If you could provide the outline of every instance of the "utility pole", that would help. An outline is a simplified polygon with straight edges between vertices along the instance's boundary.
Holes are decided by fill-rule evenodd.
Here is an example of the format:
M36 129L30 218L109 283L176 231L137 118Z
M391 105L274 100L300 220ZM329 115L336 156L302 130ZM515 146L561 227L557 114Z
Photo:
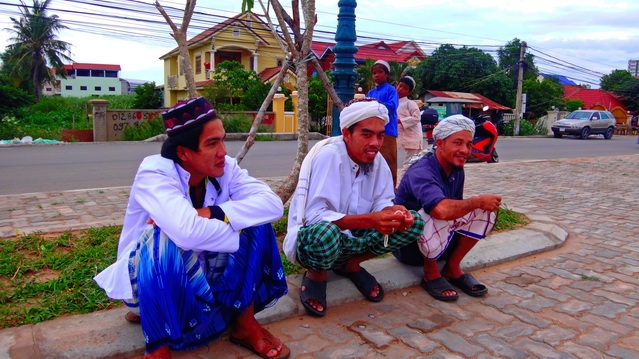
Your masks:
M516 103L515 116L516 114L515 121L513 132L513 135L518 136L520 127L520 119L523 115L522 106L522 96L523 80L524 64L524 60L526 45L526 41L520 41L520 53L519 60L517 64L518 68L517 85Z

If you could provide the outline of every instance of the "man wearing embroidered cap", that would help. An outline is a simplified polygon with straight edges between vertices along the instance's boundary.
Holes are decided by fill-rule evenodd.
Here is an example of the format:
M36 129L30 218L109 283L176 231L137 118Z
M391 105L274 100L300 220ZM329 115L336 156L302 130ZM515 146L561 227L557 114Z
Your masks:
M264 358L288 358L290 350L256 321L254 315L287 293L287 286L276 240L270 223L283 215L283 203L266 184L251 177L227 154L224 142L225 132L221 121L205 99L200 97L180 102L162 114L168 138L162 146L161 155L146 156L139 167L132 186L119 243L117 261L95 277L96 282L106 291L109 297L122 300L135 310L124 316L127 320L141 323L146 346L145 358L171 358L170 350L189 350L205 345L230 330L230 341L247 348Z
M351 280L362 294L370 301L377 302L383 299L384 292L382 287L373 276L360 266L361 262L392 251L418 239L423 229L423 222L417 212L410 212L400 205L393 205L393 188L390 170L379 152L384 138L384 127L388 121L388 112L385 106L375 99L365 98L350 102L340 114L340 126L342 135L321 141L314 146L303 161L296 190L291 202L288 221L288 230L282 247L288 259L308 269L302 280L300 299L303 305L312 316L323 316L326 311L326 278L328 269Z
M410 165L399 185L396 194L395 203L403 205L410 209L419 211L425 222L424 230L419 240L395 252L395 256L404 263L423 266L424 275L420 285L435 299L446 301L456 300L458 296L451 283L469 295L479 297L487 293L487 288L468 273L464 273L460 266L462 260L480 239L485 238L493 229L496 217L494 211L498 210L502 197L490 194L479 195L463 199L463 189L465 176L463 167L469 157L474 131L473 121L461 115L454 115L444 119L433 129L436 149ZM437 262L439 258L447 261L440 273Z

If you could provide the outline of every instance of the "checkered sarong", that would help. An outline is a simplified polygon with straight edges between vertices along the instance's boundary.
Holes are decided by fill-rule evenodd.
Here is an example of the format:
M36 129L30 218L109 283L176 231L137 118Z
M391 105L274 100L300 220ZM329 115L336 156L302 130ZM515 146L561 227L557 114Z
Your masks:
M347 260L356 255L370 252L376 255L380 255L391 252L417 240L423 232L424 222L419 214L415 211L410 211L415 219L413 225L403 233L396 232L388 236L388 247L384 247L384 235L373 229L361 229L351 230L352 236L341 231L337 225L329 222L323 222L303 227L298 231L297 246L297 260L303 267L318 271L341 268Z
M458 219L449 221L436 219L427 214L422 209L418 212L425 221L424 230L419 239L418 243L420 250L425 257L432 260L437 259L444 253L455 233L479 240L485 238L494 228L496 217L495 213L477 209Z

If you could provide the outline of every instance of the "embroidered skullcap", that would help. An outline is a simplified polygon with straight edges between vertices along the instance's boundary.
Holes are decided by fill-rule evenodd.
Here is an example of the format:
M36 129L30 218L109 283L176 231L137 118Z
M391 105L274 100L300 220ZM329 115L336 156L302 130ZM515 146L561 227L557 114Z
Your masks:
M198 97L180 101L173 107L162 113L163 122L168 136L171 136L181 132L199 123L201 123L209 119L217 118L216 112L204 97Z
M381 65L386 68L387 72L390 73L391 71L389 63L383 60L377 60L374 64L373 66L377 65Z
M340 114L340 129L348 128L357 123L366 119L374 117L382 119L385 125L389 122L389 118L388 111L385 105L384 105L376 99L372 98L368 98L364 98L356 99L348 102Z
M405 76L401 78L400 81L404 83L409 87L410 91L413 91L415 87L416 83L414 79L410 76Z
M437 124L432 133L435 140L440 139L444 139L457 132L464 130L471 132L471 136L474 136L475 128L474 122L470 119L462 115L453 115L445 118Z

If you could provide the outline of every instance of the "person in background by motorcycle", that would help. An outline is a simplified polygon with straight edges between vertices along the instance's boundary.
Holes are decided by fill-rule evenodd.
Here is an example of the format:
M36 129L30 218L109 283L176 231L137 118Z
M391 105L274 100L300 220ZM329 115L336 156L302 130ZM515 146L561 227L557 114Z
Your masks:
M422 149L423 136L421 122L420 120L421 116L420 111L416 103L408 98L415 86L415 80L409 76L403 76L400 80L396 87L399 98L399 105L397 110L398 128L398 148L403 148L405 153L402 164L402 168L399 173L398 178L398 183L408 167L408 163L411 157L419 153Z

